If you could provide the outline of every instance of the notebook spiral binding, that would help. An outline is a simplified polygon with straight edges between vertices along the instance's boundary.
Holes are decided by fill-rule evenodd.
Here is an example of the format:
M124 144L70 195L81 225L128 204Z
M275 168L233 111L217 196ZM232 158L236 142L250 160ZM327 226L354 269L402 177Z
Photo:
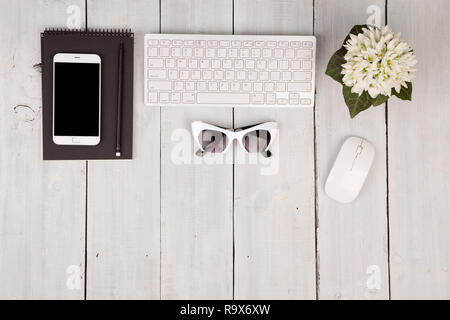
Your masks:
M92 35L101 36L126 36L133 37L134 35L130 29L104 29L98 28L78 29L56 28L46 28L41 34L41 38L45 35L49 35L72 34Z

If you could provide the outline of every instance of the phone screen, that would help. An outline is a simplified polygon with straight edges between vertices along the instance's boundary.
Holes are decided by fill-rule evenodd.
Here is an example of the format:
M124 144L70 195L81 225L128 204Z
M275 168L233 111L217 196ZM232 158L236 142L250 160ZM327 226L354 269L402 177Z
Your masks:
M54 62L54 136L99 136L99 80L100 64L96 63L78 63Z

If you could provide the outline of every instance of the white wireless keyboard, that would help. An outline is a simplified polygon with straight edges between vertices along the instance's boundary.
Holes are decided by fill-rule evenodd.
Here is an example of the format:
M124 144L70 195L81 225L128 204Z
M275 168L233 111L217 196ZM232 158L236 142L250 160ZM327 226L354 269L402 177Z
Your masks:
M314 36L221 35L175 34L146 34L145 38L144 69L145 104L152 106L194 106L267 107L310 107L314 106L315 56L316 41Z

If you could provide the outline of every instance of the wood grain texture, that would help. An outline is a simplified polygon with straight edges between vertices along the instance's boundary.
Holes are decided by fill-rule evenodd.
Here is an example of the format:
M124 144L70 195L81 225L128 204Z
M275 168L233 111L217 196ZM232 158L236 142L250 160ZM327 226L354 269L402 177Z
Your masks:
M412 102L402 101L392 97L388 102L389 164L389 200L391 267L391 290L393 299L450 299L450 212L450 168L450 150L449 146L450 134L450 65L450 36L449 32L450 10L450 2L441 0L431 2L390 0L388 8L388 23L397 32L401 32L404 39L413 47L418 61L416 77L413 81Z
M1 148L0 157L0 299L83 299L84 249L85 166L85 161L66 161L42 162L41 147L41 77L40 68L33 66L40 63L40 33L47 27L64 27L66 23L66 8L70 5L79 5L83 19L84 1L14 1L0 0L0 37L2 41L0 48L0 142ZM70 290L65 284L70 276L75 277L76 289ZM72 265L78 270L73 270L76 274L66 274L67 268Z
M88 209L87 295L87 299L160 299L160 142L160 109L148 107L143 104L143 57L144 33L159 32L159 0L124 1L123 0L88 1L88 26L92 28L131 28L135 34L134 65L134 117L133 160L115 161L89 161L88 174Z
M232 127L232 110L227 108L162 108L161 115L161 254L161 290L163 299L232 299L233 250L232 235L232 164L205 164L215 159L202 158L203 164L194 164L194 149L190 131L191 122L197 120L228 127ZM232 33L232 1L212 0L181 1L163 0L161 4L161 32L166 33ZM183 163L178 163L183 155L187 160Z
M318 244L319 274L320 280L319 299L388 299L388 273L386 175L386 165L385 106L368 109L351 120L342 95L342 86L324 74L328 62L333 53L340 48L345 37L355 24L365 24L367 19L366 8L371 5L378 5L384 22L384 1L377 0L357 1L334 1L316 0L315 5L315 31L318 49L316 73L316 127L318 219ZM329 198L324 191L324 186L330 170L340 148L348 136L361 136L373 144L376 152L373 166L364 186L356 200L349 204L341 204ZM369 289L367 282L370 276L375 277L380 274L380 289Z
M315 215L314 192L314 136L313 109L257 109L236 108L234 120L236 128L271 120L277 121L280 129L273 150L273 158L265 159L259 156L256 163L251 163L251 157L242 158L240 147L236 148L237 159L243 159L235 165L235 210L234 214L235 242L235 299L314 299L316 290L315 263ZM235 4L235 34L284 34L313 35L313 2L309 0L283 2L270 0L257 1L237 0Z

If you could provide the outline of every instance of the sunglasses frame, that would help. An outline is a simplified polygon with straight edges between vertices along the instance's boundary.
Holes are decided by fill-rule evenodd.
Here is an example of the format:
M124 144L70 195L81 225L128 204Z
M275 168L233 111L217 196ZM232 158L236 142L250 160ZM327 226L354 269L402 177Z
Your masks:
M202 146L201 141L199 141L199 136L202 131L207 130L217 131L222 133L226 135L228 139L228 143L222 152L213 152L217 154L221 154L227 152L229 148L233 143L234 140L237 140L244 152L249 153L244 146L243 141L243 137L249 133L258 130L265 130L269 132L270 136L270 141L268 145L264 151L268 151L277 135L278 130L278 126L277 122L273 121L266 122L255 125L242 128L234 129L227 129L199 121L194 121L191 125L192 129L192 133L197 145L201 151L205 152Z

